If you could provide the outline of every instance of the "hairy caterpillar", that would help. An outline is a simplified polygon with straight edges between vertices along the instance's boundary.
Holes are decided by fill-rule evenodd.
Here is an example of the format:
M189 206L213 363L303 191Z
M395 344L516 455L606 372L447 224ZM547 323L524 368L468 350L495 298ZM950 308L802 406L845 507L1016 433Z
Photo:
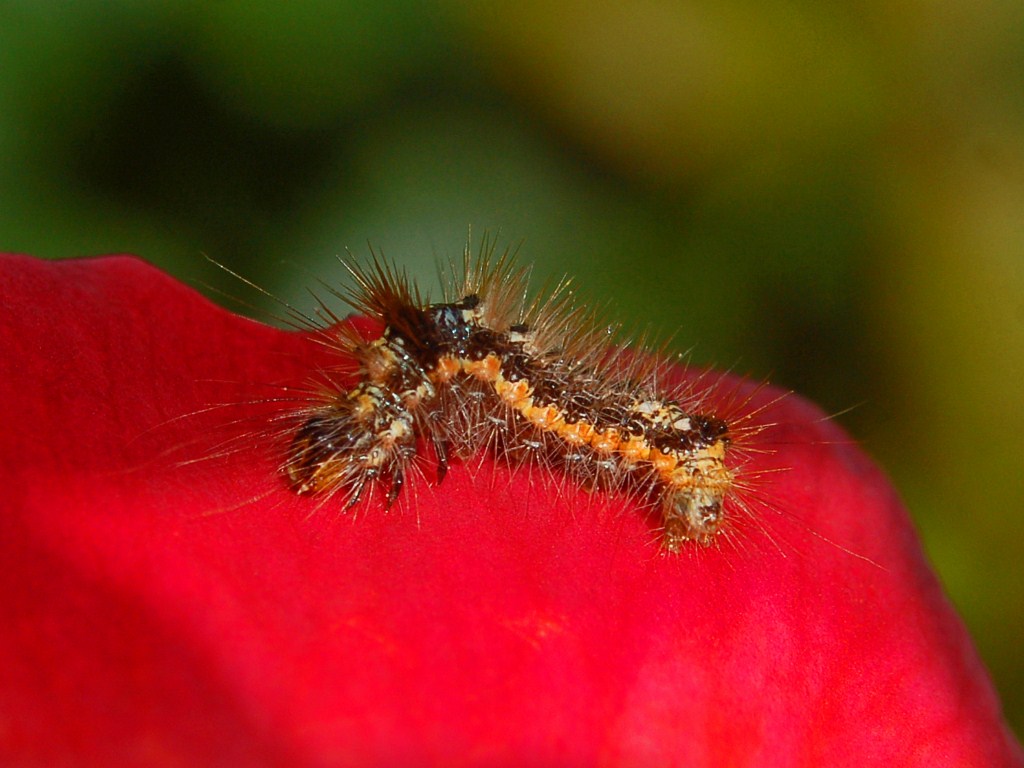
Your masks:
M686 541L710 545L726 523L725 499L737 485L736 470L729 463L735 429L726 418L702 410L694 393L664 387L660 364L608 345L609 328L600 326L597 314L577 306L565 280L541 300L526 300L528 273L508 251L498 257L486 244L475 260L467 248L461 269L454 268L442 302L425 302L418 287L393 265L375 256L367 263L343 260L356 285L336 295L384 328L377 338L366 340L346 324L326 327L327 343L358 362L358 380L350 389L335 388L294 415L299 423L280 468L294 492L335 496L346 509L357 503L371 484L382 484L389 507L398 497L424 444L431 446L437 465L437 482L442 482L452 457L466 458L488 451L515 464L536 463L557 469L587 489L622 492L656 505L661 515L663 548L676 553Z

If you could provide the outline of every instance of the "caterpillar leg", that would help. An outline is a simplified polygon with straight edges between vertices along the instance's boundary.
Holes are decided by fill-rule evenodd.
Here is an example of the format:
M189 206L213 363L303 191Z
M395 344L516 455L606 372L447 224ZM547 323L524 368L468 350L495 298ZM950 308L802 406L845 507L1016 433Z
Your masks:
M378 478L390 479L386 505L391 506L400 494L404 484L406 467L416 456L416 437L412 426L413 417L397 398L389 397L378 386L361 385L319 410L302 425L295 435L282 468L293 490L300 494L329 493L345 493L345 508L353 506L361 497L366 487Z

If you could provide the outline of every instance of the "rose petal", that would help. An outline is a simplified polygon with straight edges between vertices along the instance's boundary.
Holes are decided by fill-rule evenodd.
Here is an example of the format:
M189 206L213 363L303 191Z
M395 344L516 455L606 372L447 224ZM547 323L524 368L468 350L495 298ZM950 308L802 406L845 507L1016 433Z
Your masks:
M439 488L430 475L416 479L390 514L373 498L353 515L287 490L279 477L272 419L317 368L338 363L308 336L278 331L230 314L129 256L53 263L14 256L0 260L0 342L5 353L0 388L0 486L5 490L0 532L0 759L14 765L620 764L625 765L1023 765L1022 753L1003 724L991 685L961 625L927 566L907 517L882 474L812 406L766 389L752 393L751 408L765 404L775 454L753 453L748 471L783 466L788 470L763 475L751 514L722 546L658 555L651 520L620 500L567 487L544 471L456 465Z

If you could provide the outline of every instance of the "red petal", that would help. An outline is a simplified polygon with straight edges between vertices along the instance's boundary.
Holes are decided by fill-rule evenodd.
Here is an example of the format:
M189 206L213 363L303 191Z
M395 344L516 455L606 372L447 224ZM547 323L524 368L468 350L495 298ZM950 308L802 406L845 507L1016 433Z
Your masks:
M1024 759L1000 718L997 700L966 634L925 562L906 515L880 472L813 408L793 396L769 408L776 455L755 455L752 467L788 466L763 481L755 520L739 520L734 546L689 550L677 557L658 556L650 521L633 510L613 514L608 498L557 487L557 479L484 464L477 473L457 465L439 489L421 477L389 515L371 503L350 516L285 490L276 471L276 445L259 431L281 406L260 402L302 382L328 354L301 335L277 331L230 314L131 257L49 263L8 256L0 264L0 332L6 370L0 382L0 483L4 496L0 535L0 761L6 764L333 765L337 764L886 765L1023 765ZM220 440L230 433L254 436L213 458ZM772 402L774 392L755 392L753 406ZM205 411L212 403L258 404Z

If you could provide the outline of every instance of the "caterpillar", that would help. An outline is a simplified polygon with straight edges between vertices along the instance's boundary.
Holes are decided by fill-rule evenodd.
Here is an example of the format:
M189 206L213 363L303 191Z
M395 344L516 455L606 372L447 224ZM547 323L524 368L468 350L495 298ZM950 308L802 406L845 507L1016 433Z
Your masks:
M487 453L517 465L534 463L554 469L590 491L618 491L655 505L660 514L662 548L675 554L688 542L710 545L728 522L725 501L737 484L736 470L730 463L735 429L728 419L701 408L699 396L680 388L665 387L663 366L652 359L609 344L615 329L600 323L600 313L579 306L566 279L540 299L527 300L529 271L509 250L498 256L486 243L476 259L466 248L461 268L452 266L442 302L426 302L418 286L393 264L375 255L367 261L342 260L355 286L331 291L384 330L376 338L366 339L346 323L334 323L322 328L329 345L358 362L357 379L350 388L335 386L300 411L280 470L295 493L338 497L344 509L354 506L375 483L383 489L387 507L398 499L425 447L431 447L440 484L452 461Z

